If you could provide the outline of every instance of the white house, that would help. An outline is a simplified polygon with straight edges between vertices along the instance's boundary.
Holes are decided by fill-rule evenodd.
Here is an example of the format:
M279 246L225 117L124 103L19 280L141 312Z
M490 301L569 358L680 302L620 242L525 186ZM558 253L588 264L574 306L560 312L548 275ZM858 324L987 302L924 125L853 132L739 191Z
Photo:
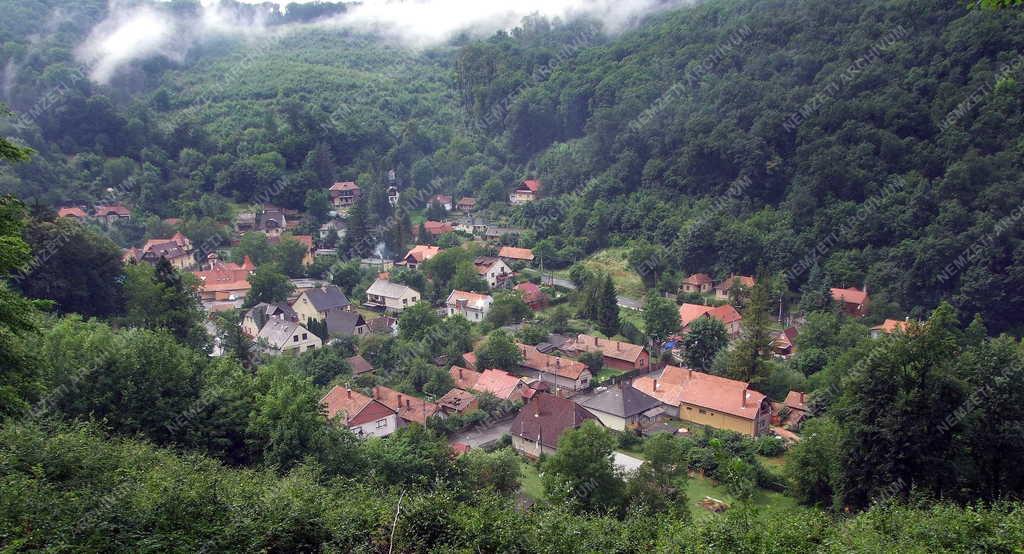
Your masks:
M480 322L484 320L489 312L494 299L489 295L475 293L463 291L453 290L447 299L446 303L448 316L461 315L471 322Z
M294 322L283 319L271 318L264 324L257 338L260 341L266 341L268 347L274 352L292 354L297 354L313 349L318 349L322 347L322 340L317 336L304 327Z
M373 308L381 308L390 313L398 313L418 302L420 298L420 293L410 287L382 279L378 279L367 289L365 306Z
M474 259L474 266L477 272L487 283L491 289L507 289L513 287L514 272L501 258L488 256L481 256Z

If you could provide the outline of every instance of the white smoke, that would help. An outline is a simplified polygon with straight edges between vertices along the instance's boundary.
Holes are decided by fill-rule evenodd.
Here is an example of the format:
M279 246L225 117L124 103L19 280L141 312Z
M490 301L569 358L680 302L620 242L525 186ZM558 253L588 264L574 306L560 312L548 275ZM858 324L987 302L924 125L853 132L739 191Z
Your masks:
M269 30L264 18L241 20L231 11L223 9L216 0L202 0L202 7L198 15L182 15L169 10L167 4L156 2L150 5L123 4L121 0L110 0L108 17L95 27L77 52L79 60L90 68L90 76L96 81L106 83L124 66L134 61L160 56L180 63L197 42L211 36L264 36L270 33L283 33L307 25L383 34L409 47L425 47L440 43L459 33L466 32L479 36L514 27L526 16L536 15L567 20L577 16L590 16L601 20L608 31L618 31L640 16L662 9L672 2L665 0L511 0L504 2L485 0L366 0L349 8L347 12L328 19L309 24L282 26ZM277 4L283 13L286 4L296 0L279 0ZM246 3L267 5L264 0L245 0Z

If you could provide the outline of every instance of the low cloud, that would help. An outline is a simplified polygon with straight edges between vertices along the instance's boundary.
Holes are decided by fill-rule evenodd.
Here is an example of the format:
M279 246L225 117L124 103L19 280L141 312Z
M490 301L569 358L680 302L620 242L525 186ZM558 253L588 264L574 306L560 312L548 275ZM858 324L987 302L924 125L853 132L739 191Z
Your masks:
M207 38L227 36L265 36L270 33L285 33L301 28L314 26L380 34L409 47L426 47L440 43L464 31L479 37L514 27L525 17L533 14L567 20L581 15L600 19L610 33L622 30L641 16L681 3L667 0L520 0L505 2L481 0L366 0L350 7L346 12L313 22L270 26L267 19L274 12L274 3L252 0L243 2L258 5L249 13L241 14L213 0L205 0L194 10L160 1L149 4L111 0L107 18L97 25L77 51L78 60L88 66L91 78L102 83L109 82L122 67L133 62L158 56L180 63L194 45ZM277 2L277 8L282 14L290 0Z

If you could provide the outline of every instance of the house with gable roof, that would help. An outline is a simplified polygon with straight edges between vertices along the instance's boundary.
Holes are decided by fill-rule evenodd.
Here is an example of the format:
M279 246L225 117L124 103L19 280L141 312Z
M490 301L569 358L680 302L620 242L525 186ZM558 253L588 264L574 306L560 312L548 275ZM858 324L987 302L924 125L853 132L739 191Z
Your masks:
M567 430L578 429L585 421L594 421L600 426L600 420L587 410L570 399L563 398L544 392L537 392L513 420L509 428L513 446L519 452L533 459L555 452L560 438Z
M336 422L361 437L385 437L396 431L399 426L398 415L395 411L378 401L351 389L335 386L321 399L320 404L324 407L327 419Z

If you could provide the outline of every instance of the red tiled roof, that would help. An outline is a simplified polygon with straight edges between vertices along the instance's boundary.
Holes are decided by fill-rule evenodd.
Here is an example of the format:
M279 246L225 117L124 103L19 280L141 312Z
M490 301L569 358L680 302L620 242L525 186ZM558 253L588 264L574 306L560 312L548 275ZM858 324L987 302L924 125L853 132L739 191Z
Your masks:
M452 366L449 372L455 387L468 390L475 390L476 384L481 374L471 369L465 368L458 366Z
M742 319L742 317L736 309L731 304L724 304L713 309L708 312L708 315L718 320L727 325L734 322Z
M696 286L699 286L707 284L711 284L713 282L712 278L708 275L704 273L695 273L686 278L683 282L684 284L688 284Z
M527 282L516 285L514 288L521 293L524 301L528 303L545 300L546 296L537 284Z
M640 358L644 351L642 346L624 342L610 340L584 334L579 334L573 346L577 350L591 352L600 352L606 357L624 361L634 363Z
M454 388L439 399L437 403L439 407L446 408L455 412L462 413L471 407L476 398L473 395L466 391L460 388Z
M390 408L356 391L338 386L334 386L319 402L324 406L328 419L332 419L341 414L346 426L358 425L386 417L395 413Z
M634 380L633 387L660 400L664 403L674 406L685 403L752 420L757 416L761 403L767 398L762 394L749 388L749 383L729 379L674 366L666 366L660 378L646 376Z
M553 356L539 352L534 346L521 344L517 344L523 356L523 361L519 364L525 368L574 380L578 380L582 374L587 368L585 364L575 360Z
M685 328L699 318L706 315L720 321L726 325L743 319L739 313L732 305L726 304L721 306L715 307L684 303L679 309L680 320L683 328Z
M520 189L525 188L534 193L538 192L539 188L541 187L541 183L537 180L524 180L521 185Z
M522 386L522 381L517 377L505 371L497 369L488 369L479 375L474 385L470 389L482 393L491 393L500 400L508 400L512 399L517 390Z
M752 276L734 275L725 279L715 287L718 290L726 292L732 287L734 281L738 281L743 287L751 288L756 285L756 281Z
M463 197L458 201L458 205L461 206L465 205L470 206L475 206L476 202L476 199L472 197Z
M477 357L475 352L468 352L463 354L463 359L466 365L470 368L475 370L477 367Z
M450 232L454 230L453 226L448 222L428 221L423 222L424 229L431 235L441 235Z
M95 215L98 217L103 217L110 214L114 214L120 216L130 216L130 210L126 207L119 204L113 205L103 205L95 207Z
M329 190L333 191L337 191L360 190L357 184L353 182L336 182L331 186Z
M804 411L808 411L808 408L805 402L805 397L804 393L797 391L789 391L785 400L784 405L792 409Z
M465 301L468 307L479 310L482 310L488 303L493 301L493 298L489 295L457 290L453 290L448 297L446 301L446 305L457 305L461 301Z
M834 301L842 303L847 303L859 305L863 305L868 297L867 292L854 287L850 288L830 288L831 295Z
M416 263L421 263L437 255L441 251L440 247L427 245L417 245L410 249L403 259L407 260L410 256L414 259Z
M507 246L503 246L499 251L498 256L502 258L507 258L519 260L530 261L534 260L534 255L531 249Z
M375 399L394 411L404 420L414 422L425 425L428 418L436 414L438 410L438 405L419 398L382 386L373 387L373 394Z
M360 355L357 355L344 359L349 366L353 375L360 375L374 371L373 366L365 358Z
M909 325L909 322L901 320L886 319L882 324L872 327L871 330L876 331L880 331L887 334L893 333L897 331L906 332Z
M82 208L78 207L61 207L57 213L58 217L67 217L86 218L88 215Z
M578 428L584 421L591 420L599 421L594 415L571 400L557 397L547 393L538 393L530 401L517 415L510 427L510 434L520 437L533 442L539 442L544 446L551 448L556 448L560 438L566 430Z

